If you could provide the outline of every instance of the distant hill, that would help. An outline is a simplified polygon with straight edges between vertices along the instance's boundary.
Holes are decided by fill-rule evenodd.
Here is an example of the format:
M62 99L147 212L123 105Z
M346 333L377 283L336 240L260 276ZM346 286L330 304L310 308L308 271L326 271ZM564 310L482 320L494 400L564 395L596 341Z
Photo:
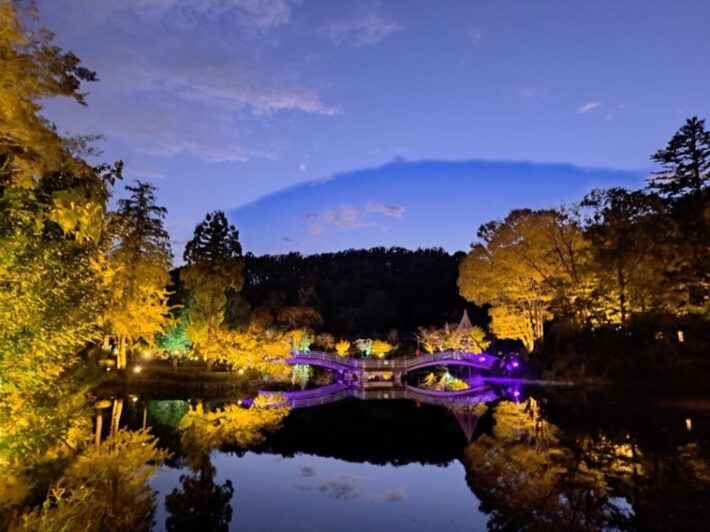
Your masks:
M245 250L258 254L296 252L311 253L378 246L401 246L411 249L440 246L450 251L467 250L479 226L489 220L502 217L513 208L546 208L576 201L592 189L619 186L637 188L643 186L644 171L582 168L567 164L545 164L522 162L482 161L431 161L409 162L399 159L380 167L341 173L326 179L302 184L270 195L230 212L229 216L239 229Z

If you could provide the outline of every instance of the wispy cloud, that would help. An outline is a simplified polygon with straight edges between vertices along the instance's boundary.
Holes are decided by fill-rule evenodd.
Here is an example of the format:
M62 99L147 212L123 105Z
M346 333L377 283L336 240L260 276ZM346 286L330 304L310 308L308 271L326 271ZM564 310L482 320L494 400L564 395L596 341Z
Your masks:
M359 498L360 494L357 489L357 485L358 477L350 475L341 475L334 478L324 480L316 484L297 484L296 487L301 490L318 492L329 498L339 500L351 500Z
M363 209L347 205L343 205L328 211L323 214L323 219L325 223L344 229L353 229L366 226L368 224L362 220Z
M519 90L519 95L525 98L544 98L548 92L546 88L534 85L528 86Z
M407 495L405 489L392 489L384 492L384 493L372 495L370 498L371 501L376 502L398 502L403 501L407 499Z
M123 171L124 175L125 176L133 178L154 179L163 179L168 176L162 171L152 167L136 163L127 162Z
M402 29L398 21L394 19L385 18L379 11L377 6L368 6L360 9L348 17L333 21L323 29L322 33L328 36L336 45L345 44L350 44L357 47L376 45L392 34Z
M403 206L395 205L386 205L381 203L373 202L369 202L366 207L366 211L368 212L384 214L388 216L401 217L404 213L405 209Z
M101 83L90 87L89 106L80 119L66 103L52 103L46 108L49 118L70 126L75 133L103 132L109 140L118 140L139 150L163 156L171 156L186 153L210 162L243 161L255 158L277 158L279 149L274 146L254 145L255 141L242 139L242 132L249 132L249 139L259 138L253 131L268 128L269 117L277 113L294 112L334 116L342 111L337 105L328 105L321 100L318 85L305 82L298 61L285 62L276 57L280 28L289 24L296 3L289 0L107 0L88 3L82 0L57 0L48 6L58 27L77 27L76 34L68 44L81 56L85 64L98 72Z
M482 28L478 27L471 27L466 32L467 36L471 39L474 44L476 44L482 40L486 34L486 30Z
M577 113L586 113L591 111L602 106L604 102L594 101L588 101L583 104L577 109Z
M309 235L316 235L321 233L329 226L344 230L349 230L372 226L381 225L370 215L379 215L391 217L401 218L405 211L405 207L398 205L385 204L380 202L371 201L363 205L340 205L334 208L329 209L320 214L316 213L305 213L302 218L310 220L320 220L319 223L315 223L305 227L305 233Z
M299 465L298 468L302 476L307 477L311 477L316 475L316 472L314 467L306 465Z
M355 500L362 500L374 503L385 503L400 502L407 499L406 490L399 488L387 490L381 493L368 493L362 489L359 485L361 478L353 475L344 474L331 478L322 480L318 482L310 484L306 483L294 485L298 489L322 494L328 498L342 501ZM308 473L303 475L309 477L316 475L309 466L300 466Z

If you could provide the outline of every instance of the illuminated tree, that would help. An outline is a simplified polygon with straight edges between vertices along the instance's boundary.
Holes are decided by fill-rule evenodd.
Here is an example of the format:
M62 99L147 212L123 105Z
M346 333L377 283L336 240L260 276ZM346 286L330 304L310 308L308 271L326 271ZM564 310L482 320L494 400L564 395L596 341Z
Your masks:
M592 293L592 310L595 323L626 323L629 316L633 313L663 308L675 299L665 285L663 272L674 268L674 258L668 256L665 240L659 236L673 231L659 200L640 191L630 192L620 188L601 191L597 190L587 195L580 205L589 210L586 222L586 232L592 246L588 268L594 278L594 289Z
M520 340L525 348L530 352L534 349L535 333L529 316L519 309L514 307L494 307L488 310L491 318L490 330L499 338Z
M110 304L104 319L105 326L117 340L117 369L125 369L127 347L139 339L151 346L157 333L163 332L169 321L168 293L166 288L170 280L168 271L171 266L172 257L169 244L169 236L162 225L167 211L156 204L155 187L151 184L137 181L135 186L126 186L130 197L119 200L118 209L110 223L115 236L115 244L108 254L110 276L107 282L110 299Z
M187 243L184 255L186 266L180 271L180 277L189 293L189 321L187 333L196 349L205 361L212 362L216 359L213 354L216 350L213 341L225 319L225 311L229 294L235 294L241 289L243 282L242 274L243 262L241 258L242 249L238 239L238 232L234 226L229 224L224 213L220 210L206 215L205 220L197 225L192 239Z
M0 1L0 467L21 460L28 468L44 460L50 450L55 457L69 454L85 433L85 400L90 372L84 371L80 351L98 336L97 322L106 302L100 287L103 270L100 258L104 210L109 195L108 188L120 174L120 165L92 167L83 158L90 149L87 139L68 139L57 134L55 127L39 114L44 100L63 95L83 104L80 83L95 79L94 74L80 65L78 58L51 44L52 34L43 29L31 30L16 2Z
M396 346L385 341L379 340L373 340L371 348L372 350L372 354L379 358L383 358L396 348Z
M335 345L335 349L338 356L344 357L348 356L351 346L351 342L344 340L339 340Z
M301 389L305 389L308 382L313 373L311 365L301 364L296 364L292 366L292 385L297 381L299 382Z
M173 353L186 354L191 344L190 338L187 333L188 321L188 314L184 309L176 314L177 315L164 332L158 335L158 342L160 349L171 354Z
M478 235L481 242L472 246L472 251L461 261L458 285L462 296L479 305L489 304L495 307L503 307L509 316L524 316L533 332L533 340L542 339L544 322L552 317L553 303L557 302L563 308L574 309L580 296L579 290L585 287L581 275L581 262L588 245L579 226L568 214L550 210L537 211L525 210L514 210L502 221L492 221L480 227Z

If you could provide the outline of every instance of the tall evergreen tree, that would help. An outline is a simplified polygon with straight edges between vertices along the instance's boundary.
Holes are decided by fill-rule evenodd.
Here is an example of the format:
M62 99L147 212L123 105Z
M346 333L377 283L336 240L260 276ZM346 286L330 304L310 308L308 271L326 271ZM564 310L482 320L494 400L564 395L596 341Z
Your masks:
M652 156L652 160L660 164L663 168L654 174L649 180L649 186L664 196L673 198L687 194L699 195L710 179L710 131L705 130L705 120L693 117L686 120L685 124L677 131L668 143L666 148L659 150Z
M242 248L238 238L238 232L234 226L229 224L223 211L216 211L206 215L205 219L195 229L193 238L187 243L184 255L186 265L182 270L180 276L190 294L188 336L205 361L212 361L221 355L222 347L216 344L216 339L220 337L218 333L225 319L225 311L229 297L235 297L242 287L243 283L242 271L243 267Z
M169 274L172 257L169 242L169 236L163 225L166 209L156 204L155 187L151 184L137 181L135 186L127 186L130 196L119 201L119 208L112 219L111 226L115 239L115 246L109 253L110 274L109 291L112 301L105 318L108 329L116 338L118 344L117 367L122 370L126 365L126 349L132 342L141 339L151 345L156 334L162 332L168 321L168 294L166 288L170 281Z

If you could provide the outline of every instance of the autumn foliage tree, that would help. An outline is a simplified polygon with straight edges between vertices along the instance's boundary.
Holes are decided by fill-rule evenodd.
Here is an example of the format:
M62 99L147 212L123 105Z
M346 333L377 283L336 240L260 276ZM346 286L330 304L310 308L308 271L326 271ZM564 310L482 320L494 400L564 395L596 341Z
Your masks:
M241 258L242 250L237 229L228 223L225 215L221 210L206 215L205 219L195 229L193 238L187 243L184 255L186 264L179 274L189 294L189 321L187 332L195 348L205 361L218 359L224 347L217 342L225 317L225 311L229 295L237 293L241 288L243 283L242 274L243 262Z
M557 300L571 307L576 305L578 297L574 290L580 288L580 259L587 244L579 226L566 214L551 210L533 211L524 209L512 211L504 220L486 223L477 231L480 242L473 245L471 251L461 262L458 284L462 296L479 305L488 304L494 306L492 329L503 337L523 340L528 349L532 349L536 340L542 339L544 322L552 316L553 302Z
M163 226L166 209L157 205L155 195L155 188L152 184L139 182L125 188L131 195L120 200L118 210L112 217L110 224L114 244L108 253L106 283L111 302L104 318L105 327L117 341L117 369L123 369L126 365L126 353L129 346L139 340L152 344L156 334L162 332L168 324L169 314L167 286L170 280L169 273L172 257L169 244L169 237Z
M40 113L44 101L56 97L67 97L83 105L82 83L95 80L95 74L82 66L76 57L53 45L49 31L29 28L26 13L14 2L4 1L0 3L0 470L19 471L12 466L20 459L28 466L41 462L50 450L54 457L63 456L83 437L85 378L80 351L99 335L98 320L106 302L99 285L102 272L100 257L103 221L110 186L120 174L120 165L95 167L85 161L89 140L63 137Z

